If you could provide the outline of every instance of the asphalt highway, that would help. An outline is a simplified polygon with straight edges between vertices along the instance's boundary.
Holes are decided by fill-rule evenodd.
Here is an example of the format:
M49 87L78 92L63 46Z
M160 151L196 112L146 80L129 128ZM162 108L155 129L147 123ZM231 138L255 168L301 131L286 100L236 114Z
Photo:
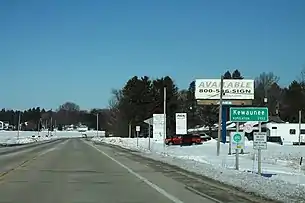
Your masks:
M124 155L125 152L119 151L114 148L106 146L96 146L91 143L81 139L69 139L58 141L38 147L27 149L21 152L17 152L0 156L0 203L91 203L195 203L213 203L217 202L193 191L186 187L185 184L159 171L142 162Z

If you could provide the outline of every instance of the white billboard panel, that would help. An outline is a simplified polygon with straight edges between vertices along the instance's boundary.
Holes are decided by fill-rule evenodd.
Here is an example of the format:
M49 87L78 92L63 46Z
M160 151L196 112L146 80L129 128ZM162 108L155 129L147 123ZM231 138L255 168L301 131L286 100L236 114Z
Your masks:
M253 100L254 98L254 80L244 79L224 79L223 88L224 93L223 98L225 100ZM220 98L220 88L221 80L219 79L196 79L195 84L195 98L199 100L219 100Z
M164 139L164 114L153 114L153 138L154 140L163 141Z
M176 134L179 135L183 135L187 134L187 113L176 113Z

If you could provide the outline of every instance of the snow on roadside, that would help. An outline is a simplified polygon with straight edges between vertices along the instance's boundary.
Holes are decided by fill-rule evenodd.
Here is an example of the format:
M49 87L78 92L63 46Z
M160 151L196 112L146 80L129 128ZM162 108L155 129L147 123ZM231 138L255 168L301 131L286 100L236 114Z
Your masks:
M151 142L151 151L148 150L148 139L140 137L138 145L135 138L123 138L113 137L111 138L93 138L92 142L102 142L120 146L129 149L141 151L145 156L171 164L176 165L184 169L195 172L221 182L237 187L241 188L246 191L255 193L269 198L286 202L305 202L305 176L304 172L299 174L292 169L287 167L285 163L283 167L279 163L282 157L284 162L298 157L304 154L295 148L286 148L284 153L282 146L271 143L268 147L268 151L263 152L263 160L267 162L263 164L263 172L274 172L277 174L271 178L266 178L253 173L243 172L253 168L253 152L251 142L247 143L245 151L250 153L240 156L240 171L233 170L234 166L234 156L227 156L227 145L221 145L221 154L218 158L216 155L216 141L212 140L201 145L195 146L184 146L186 147L174 146L166 147L164 154L162 142ZM270 164L268 161L276 156L278 161ZM286 153L288 156L281 156ZM289 152L291 155L289 158Z
M14 144L27 144L36 142L45 141L52 139L57 138L56 136L52 136L52 137L47 136L42 133L39 134L38 132L28 131L20 131L19 134L19 138L17 131L1 131L0 134L0 144L9 144L7 145Z
M84 136L85 133L88 137L93 137L97 135L97 132L95 131L77 132L79 131L52 131L54 132L42 131L39 132L35 131L20 131L19 134L19 140L18 137L18 132L16 131L0 131L0 145L3 144L26 144L35 142L46 141L51 139L72 138L80 138ZM99 135L101 135L103 131L99 131Z

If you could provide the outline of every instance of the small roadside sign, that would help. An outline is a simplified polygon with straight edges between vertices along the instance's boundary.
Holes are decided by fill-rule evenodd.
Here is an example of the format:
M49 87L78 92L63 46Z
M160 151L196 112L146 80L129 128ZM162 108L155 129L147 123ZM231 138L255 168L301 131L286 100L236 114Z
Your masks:
M253 127L252 124L248 124L250 123L246 124L248 123L244 124L243 130L245 131L243 132L250 133L253 131Z
M151 118L144 120L144 122L150 125L153 125L153 118L151 116Z
M136 126L136 131L139 132L140 132L140 126Z
M267 133L265 132L254 132L253 135L253 149L259 150L260 149L266 150L267 148Z
M244 132L232 132L230 133L231 139L230 138L231 142L231 147L235 149L244 149L244 140L245 140L244 136Z

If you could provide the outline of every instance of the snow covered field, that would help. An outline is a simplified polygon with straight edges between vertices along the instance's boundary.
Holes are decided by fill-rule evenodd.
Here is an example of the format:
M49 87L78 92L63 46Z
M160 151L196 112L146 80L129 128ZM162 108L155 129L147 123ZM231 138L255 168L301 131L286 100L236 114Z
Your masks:
M136 138L123 138L113 137L111 138L93 138L92 141L99 142L103 142L124 147L125 148L142 151L144 156L160 160L203 175L228 184L242 188L247 191L256 193L276 200L280 200L286 202L305 202L305 164L299 165L301 157L305 158L305 146L284 146L272 143L268 143L268 150L262 150L262 172L268 174L273 174L272 177L267 178L248 171L253 171L257 172L256 150L252 150L252 141L246 141L245 154L240 155L240 171L235 171L235 155L228 155L228 144L221 144L221 155L216 157L216 140L211 140L201 145L191 146L166 146L164 151L163 142L153 142L151 138L151 150L148 150L148 138L139 138L139 146L137 147Z
M19 139L17 139L18 135L18 131L0 131L0 144L25 144L40 141L44 141L52 139L82 137L82 133L81 132L73 131L63 131L51 132L43 131L39 132L31 131L20 131L19 134ZM97 131L87 131L86 133L88 137L91 137L96 136ZM99 134L101 134L100 131Z

